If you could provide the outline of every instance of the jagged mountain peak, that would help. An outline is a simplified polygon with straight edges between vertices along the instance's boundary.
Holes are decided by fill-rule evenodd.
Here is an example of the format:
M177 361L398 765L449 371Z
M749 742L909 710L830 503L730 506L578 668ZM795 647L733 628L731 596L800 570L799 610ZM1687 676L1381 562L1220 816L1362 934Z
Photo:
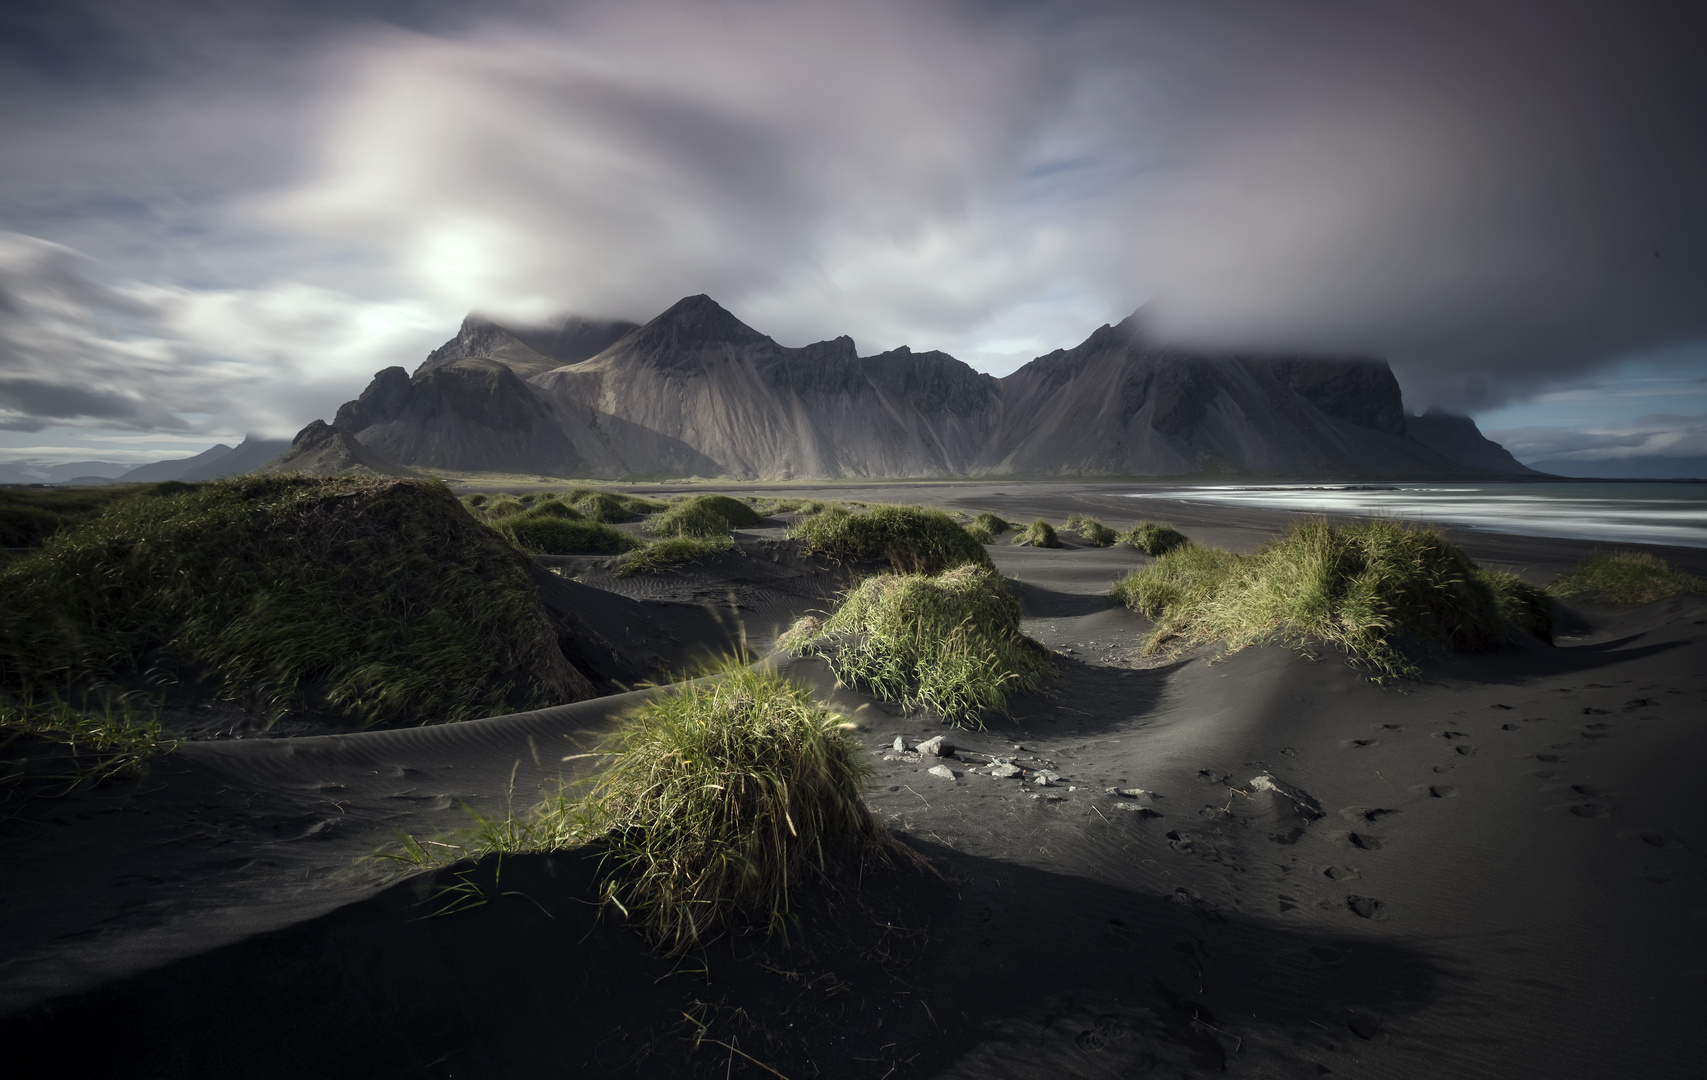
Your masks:
M641 328L636 336L655 341L667 341L677 346L688 347L720 345L741 345L772 341L768 337L746 325L706 294L697 294L682 299Z

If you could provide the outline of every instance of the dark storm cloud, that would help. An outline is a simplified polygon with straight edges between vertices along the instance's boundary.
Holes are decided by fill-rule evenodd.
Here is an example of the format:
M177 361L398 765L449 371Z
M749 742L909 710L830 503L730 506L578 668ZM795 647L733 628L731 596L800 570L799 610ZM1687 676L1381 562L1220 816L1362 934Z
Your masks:
M471 308L526 320L558 310L645 319L681 295L707 290L757 326L795 343L850 331L867 351L910 343L1003 371L1149 301L1160 333L1190 343L1387 355L1414 406L1477 408L1523 398L1629 354L1707 338L1707 154L1703 8L1672 3L1208 3L1094 4L655 2L561 4L324 3L8 6L2 79L16 107L0 124L12 153L0 172L0 223L92 253L115 294L150 308L157 361L218 408L242 410L241 371L362 326L371 352L338 351L349 372L316 369L325 392L356 382ZM108 351L104 314L83 335L61 318L62 376ZM152 385L101 367L116 395Z

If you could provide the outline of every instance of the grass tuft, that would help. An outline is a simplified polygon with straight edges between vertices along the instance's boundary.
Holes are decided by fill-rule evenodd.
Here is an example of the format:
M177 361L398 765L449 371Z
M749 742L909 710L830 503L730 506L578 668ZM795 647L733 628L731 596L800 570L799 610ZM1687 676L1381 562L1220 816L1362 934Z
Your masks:
M981 727L983 712L1007 713L1010 694L1039 689L1052 668L1045 650L1020 634L1020 606L993 568L963 565L936 576L912 574L875 576L856 586L830 620L802 619L779 642L780 647L802 654L825 655L840 680L906 706L931 710L956 726Z
M708 538L689 536L674 536L653 541L625 554L618 560L616 576L627 576L639 573L656 573L694 562L707 556L736 549L731 536L722 535Z
M1055 530L1048 522L1042 519L1037 519L1022 529L1012 540L1012 545L1028 545L1041 548L1057 548L1061 546Z
M1077 533L1086 543L1100 547L1108 547L1119 541L1121 535L1104 524L1096 517L1075 512L1067 518L1063 526L1063 530Z
M730 534L734 528L752 527L763 523L763 517L747 504L724 495L708 494L681 501L654 517L647 527L653 534L662 537L687 537L710 539Z
M1158 557L1191 544L1189 538L1171 526L1164 523L1144 521L1118 536L1118 541L1127 544L1154 557Z
M861 798L868 769L838 719L803 690L774 672L741 667L715 679L690 684L645 704L622 735L610 765L586 806L590 827L604 838L610 874L605 898L628 915L660 952L677 956L698 946L737 917L762 921L774 932L786 930L794 888L809 877L824 875L837 855L877 849L884 834Z
M1014 528L1013 524L995 514L988 512L982 512L976 516L972 522L964 526L966 532L981 544L988 544L997 536Z
M882 562L901 573L936 574L960 565L993 566L982 544L943 511L907 506L880 506L856 512L835 507L800 522L790 529L789 536L803 542L802 555L823 554L838 559Z
M58 696L78 707L144 674L197 677L272 717L301 708L327 711L357 724L438 722L515 711L573 697L573 678L535 594L522 555L470 518L442 483L271 476L216 482L113 503L101 517L56 535L30 555L0 568L0 689L20 701Z
M1510 575L1485 572L1436 532L1384 520L1335 528L1322 519L1306 519L1291 526L1283 536L1248 556L1189 545L1178 547L1125 577L1114 588L1113 597L1158 622L1143 650L1152 655L1207 642L1222 641L1229 652L1272 639L1290 643L1325 642L1344 651L1352 661L1373 668L1376 680L1414 676L1418 669L1398 649L1397 636L1408 633L1457 650L1490 648L1518 631L1550 639L1553 603L1543 592Z
M1645 552L1619 552L1593 558L1556 579L1546 590L1550 595L1561 598L1580 596L1620 605L1642 605L1678 595L1707 595L1707 582L1696 576L1672 569L1664 559Z
M80 709L56 698L43 707L28 702L0 704L0 786L28 779L65 783L68 788L143 775L153 754L170 748L176 741L162 734L157 707L143 708L124 697L114 697Z
M475 826L449 837L426 841L408 837L384 856L415 867L437 867L491 854L554 851L595 841L603 846L603 900L619 911L664 955L678 956L701 946L737 920L761 922L773 932L787 931L796 887L827 872L840 855L871 856L884 861L893 843L863 803L862 792L869 771L839 718L775 672L737 666L714 678L683 685L642 705L609 750L609 764L595 787L582 798L559 792L524 814L475 818ZM468 901L452 886L448 910Z

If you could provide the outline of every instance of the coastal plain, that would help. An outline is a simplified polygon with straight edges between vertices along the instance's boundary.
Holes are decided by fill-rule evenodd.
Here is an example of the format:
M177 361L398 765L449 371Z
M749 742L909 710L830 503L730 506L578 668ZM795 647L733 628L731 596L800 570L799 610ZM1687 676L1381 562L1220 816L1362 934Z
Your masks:
M467 823L464 805L495 813L591 775L600 743L653 688L462 724L306 736L193 739L157 761L143 781L7 802L0 828L0 1044L65 1076L819 1076L1684 1077L1700 1075L1695 1033L1707 1011L1707 816L1698 787L1707 751L1707 599L1684 596L1630 609L1567 601L1553 640L1460 655L1413 647L1421 677L1378 685L1338 654L1269 647L1144 656L1148 621L1107 599L1113 581L1149 558L1129 547L1090 548L1065 535L1063 549L989 546L1022 607L1025 633L1057 653L1057 678L978 730L954 730L836 683L823 660L771 657L851 721L872 770L867 802L918 859L848 866L835 881L806 889L788 940L737 931L682 961L664 962L597 906L591 854L523 855L411 877L369 856L403 832L423 837ZM617 577L603 557L549 559L607 639L683 666L699 655L766 654L794 618L831 609L858 569L800 556L780 524L737 531L737 549L664 574ZM1120 529L1144 517L1167 520L1201 543L1247 552L1281 532L1286 513L1131 496L1130 483L948 482L717 486L716 491L924 504L1022 521L1087 512ZM1594 543L1444 528L1478 563L1544 584L1596 552ZM1707 574L1707 550L1648 547L1684 571ZM950 758L914 749L935 734L955 744Z

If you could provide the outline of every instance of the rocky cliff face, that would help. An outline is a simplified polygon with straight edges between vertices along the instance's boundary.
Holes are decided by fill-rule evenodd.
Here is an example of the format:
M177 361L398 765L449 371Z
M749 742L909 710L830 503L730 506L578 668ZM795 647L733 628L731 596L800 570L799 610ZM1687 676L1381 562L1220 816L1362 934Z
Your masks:
M752 478L951 475L961 473L977 458L997 405L995 381L946 355L896 352L861 360L847 337L789 349L739 322L707 296L689 297L594 358L536 376L531 382L561 410L586 409L595 428L605 416L621 422L625 428L600 427L611 464L628 473L662 472L631 435L638 428L701 457L697 472Z
M1135 318L1101 328L1075 349L1056 351L998 381L943 353L890 352L862 358L847 336L790 349L749 327L704 295L684 299L644 326L581 321L534 339L472 317L410 377L399 367L380 372L359 400L344 405L332 426L386 460L414 467L608 477L724 475L736 478L995 476L1166 476L1212 474L1273 476L1446 477L1521 470L1457 459L1412 437L1394 375L1383 361L1298 357L1214 356L1157 346L1146 339ZM592 356L579 353L609 339Z
M415 467L457 470L574 475L586 462L544 401L506 364L483 358L464 358L420 368L412 378L396 367L379 372L360 398L341 407L332 426L391 461Z
M629 322L571 318L551 326L529 330L510 330L480 316L468 315L455 337L430 354L422 366L423 370L447 366L459 360L474 358L487 359L503 364L523 378L592 357L639 327Z
M1454 474L1464 471L1406 437L1400 389L1386 364L1381 361L1212 356L1154 346L1133 319L1100 329L1078 347L1043 356L1000 381L1004 418L989 446L982 471L1066 475L1182 475L1199 473L1370 476Z

